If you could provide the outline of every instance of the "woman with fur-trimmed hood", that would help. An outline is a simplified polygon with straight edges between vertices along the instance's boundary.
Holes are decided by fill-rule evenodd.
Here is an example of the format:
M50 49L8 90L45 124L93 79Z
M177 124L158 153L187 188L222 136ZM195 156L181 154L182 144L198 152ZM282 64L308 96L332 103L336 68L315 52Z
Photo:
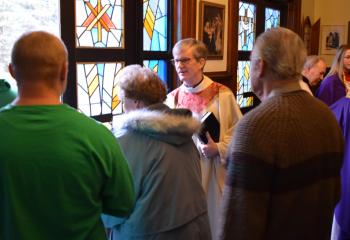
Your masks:
M200 158L191 136L198 132L200 127L200 122L192 117L191 111L187 109L171 109L162 103L166 97L166 89L157 74L146 68L136 65L131 65L124 68L119 76L120 95L123 102L123 108L126 113L114 121L113 127L115 135L119 142L129 163L134 179L134 184L137 198L133 212L128 217L123 219L103 215L105 226L112 229L109 235L109 239L162 239L166 240L177 239L211 239L210 229L208 219L205 193L201 185Z

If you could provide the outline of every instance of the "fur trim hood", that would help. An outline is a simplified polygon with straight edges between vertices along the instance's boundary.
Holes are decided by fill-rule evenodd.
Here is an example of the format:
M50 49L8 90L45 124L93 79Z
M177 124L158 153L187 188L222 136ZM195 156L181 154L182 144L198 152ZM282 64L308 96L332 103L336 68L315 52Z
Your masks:
M189 140L192 140L191 136L200 130L201 125L200 121L193 117L189 110L181 109L171 109L163 104L154 109L148 108L133 111L115 118L113 122L113 130L116 136L124 134L128 131L136 131L149 136L168 143L178 145Z

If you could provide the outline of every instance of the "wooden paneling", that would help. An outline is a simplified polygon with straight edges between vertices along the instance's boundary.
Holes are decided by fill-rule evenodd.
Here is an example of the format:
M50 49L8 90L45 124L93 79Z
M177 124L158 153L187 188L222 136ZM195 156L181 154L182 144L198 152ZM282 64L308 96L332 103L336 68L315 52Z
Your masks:
M174 3L174 15L176 20L174 26L175 27L174 42L175 42L181 39L186 38L192 37L195 38L196 36L196 0L175 0Z
M314 24L312 25L311 34L311 50L310 54L314 55L318 55L319 53L319 49L320 25L320 19L318 19L318 21Z
M301 0L292 0L288 2L287 17L287 22L286 27L292 30L297 33L301 36L303 35L302 31L301 16Z

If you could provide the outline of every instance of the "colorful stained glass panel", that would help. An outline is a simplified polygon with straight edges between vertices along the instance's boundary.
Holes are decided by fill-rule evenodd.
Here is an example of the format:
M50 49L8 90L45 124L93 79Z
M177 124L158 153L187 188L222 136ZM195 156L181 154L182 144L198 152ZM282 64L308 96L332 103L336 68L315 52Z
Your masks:
M165 60L144 60L143 63L144 66L151 69L152 70L158 74L158 75L164 83L165 84L167 84L167 64Z
M246 3L240 1L239 4L239 16L238 37L238 50L243 51L248 51L252 50L255 39L256 33L256 6L253 4Z
M265 30L272 28L275 28L280 26L280 11L278 10L273 9L269 8L266 8L265 11Z
M252 92L251 84L250 79L250 61L238 61L237 76L237 101L239 106L242 107L248 107L253 105L253 97L251 96L248 97L244 96L248 93Z
M124 7L123 0L76 0L75 10L76 20L76 47L85 47L106 48L104 47L120 48L124 48Z
M143 0L143 51L167 51L167 37L168 39L167 28L168 17L167 8L167 0Z
M121 62L115 63L77 63L77 74L78 110L89 116L96 116L104 114L113 114L113 115L122 113L122 105L118 96L116 76L125 64Z

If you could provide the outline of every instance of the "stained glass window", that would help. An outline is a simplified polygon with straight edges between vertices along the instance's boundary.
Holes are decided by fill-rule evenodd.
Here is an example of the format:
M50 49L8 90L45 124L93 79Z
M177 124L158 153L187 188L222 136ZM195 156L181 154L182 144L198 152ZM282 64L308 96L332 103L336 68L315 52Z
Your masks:
M158 75L165 84L167 83L167 64L165 60L144 60L143 62L144 66L149 68L158 74Z
M111 122L115 116L122 113L122 107L119 100L116 76L124 66L131 64L142 64L156 72L167 85L172 81L172 75L168 75L170 66L171 52L169 48L171 41L169 34L172 26L170 23L172 0L144 0L140 1L128 0L75 0L73 1L60 1L62 8L69 12L61 12L62 19L70 26L62 27L62 38L67 44L68 50L75 58L70 61L72 66L68 74L70 80L66 91L63 97L64 102L76 108L87 115L101 122Z
M266 8L265 11L265 30L272 28L275 28L280 26L280 11L278 10L273 9L269 8Z
M167 21L168 16L167 11L167 1L161 0L143 0L143 51L167 51Z
M247 93L252 92L250 78L250 61L238 61L237 78L237 101L240 107L248 107L253 105L253 96L248 96L250 97L244 96Z
M117 86L116 75L121 70L124 65L123 61L115 63L77 63L78 99L78 110L89 116L93 116L107 114L113 114L113 115L122 113L122 107L117 92Z
M246 3L240 1L239 4L239 16L238 37L238 50L248 51L252 50L255 39L256 33L256 28L255 30L256 22L256 6L253 4Z
M124 48L124 17L123 0L76 0L76 43L77 47L111 47Z

